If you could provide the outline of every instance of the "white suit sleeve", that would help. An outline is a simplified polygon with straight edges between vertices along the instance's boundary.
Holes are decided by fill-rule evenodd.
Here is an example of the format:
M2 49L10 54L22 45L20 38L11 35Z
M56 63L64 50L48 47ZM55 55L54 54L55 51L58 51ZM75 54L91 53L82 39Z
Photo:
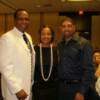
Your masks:
M9 41L6 37L2 37L0 40L0 71L2 75L6 81L6 82L8 86L8 88L11 92L12 93L14 94L21 90L22 88L21 80L18 79L20 78L17 78L14 72L13 58L14 52L13 53L14 49L13 51L13 46L10 40Z

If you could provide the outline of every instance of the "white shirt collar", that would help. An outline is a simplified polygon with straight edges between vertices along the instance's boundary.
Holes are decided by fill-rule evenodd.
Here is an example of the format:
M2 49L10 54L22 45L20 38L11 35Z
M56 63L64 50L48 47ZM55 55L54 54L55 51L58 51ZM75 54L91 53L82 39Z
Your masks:
M16 35L22 36L24 33L20 31L17 27L16 28L15 26L13 30L18 34Z

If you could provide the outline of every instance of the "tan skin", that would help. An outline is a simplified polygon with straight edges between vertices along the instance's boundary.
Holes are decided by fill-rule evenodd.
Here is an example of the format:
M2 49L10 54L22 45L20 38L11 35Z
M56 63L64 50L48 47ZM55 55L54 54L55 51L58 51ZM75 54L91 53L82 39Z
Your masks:
M49 47L51 43L52 36L51 31L49 27L46 27L42 29L40 37L40 40L43 47Z
M65 39L69 39L72 38L75 33L75 29L76 31L75 26L71 21L67 20L66 20L62 23L61 28L61 30L63 34ZM79 92L78 91L75 95L75 96L74 100L85 100L84 97L84 95ZM66 97L66 99L67 99L67 98Z
M17 18L15 20L15 25L17 29L18 27L19 31L24 32L26 32L24 31L28 28L29 22L29 14L25 11L19 11L17 14ZM22 88L20 91L16 93L16 95L18 99L19 100L25 100L25 97L26 99L28 95Z

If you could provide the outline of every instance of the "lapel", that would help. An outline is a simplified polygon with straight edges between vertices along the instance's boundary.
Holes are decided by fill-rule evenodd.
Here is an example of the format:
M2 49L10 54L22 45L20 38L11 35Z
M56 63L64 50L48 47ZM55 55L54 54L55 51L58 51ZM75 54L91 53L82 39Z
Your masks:
M25 51L26 50L30 52L28 47L27 46L27 45L23 39L22 35L19 39L18 37L18 44L19 42L21 47L22 45L24 49L25 47Z

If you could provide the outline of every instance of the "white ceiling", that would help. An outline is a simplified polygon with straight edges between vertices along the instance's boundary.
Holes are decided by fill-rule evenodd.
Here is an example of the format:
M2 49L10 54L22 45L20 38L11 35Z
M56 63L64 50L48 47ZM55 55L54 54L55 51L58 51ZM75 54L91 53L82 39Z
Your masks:
M69 2L66 0L0 0L0 14L9 13L13 13L16 9L21 8L27 9L29 12L54 12L58 11L56 12L71 11L79 11L77 10L81 9L85 11L100 11L100 0L93 0L89 1L85 2L87 1L82 2L76 1L78 2Z

